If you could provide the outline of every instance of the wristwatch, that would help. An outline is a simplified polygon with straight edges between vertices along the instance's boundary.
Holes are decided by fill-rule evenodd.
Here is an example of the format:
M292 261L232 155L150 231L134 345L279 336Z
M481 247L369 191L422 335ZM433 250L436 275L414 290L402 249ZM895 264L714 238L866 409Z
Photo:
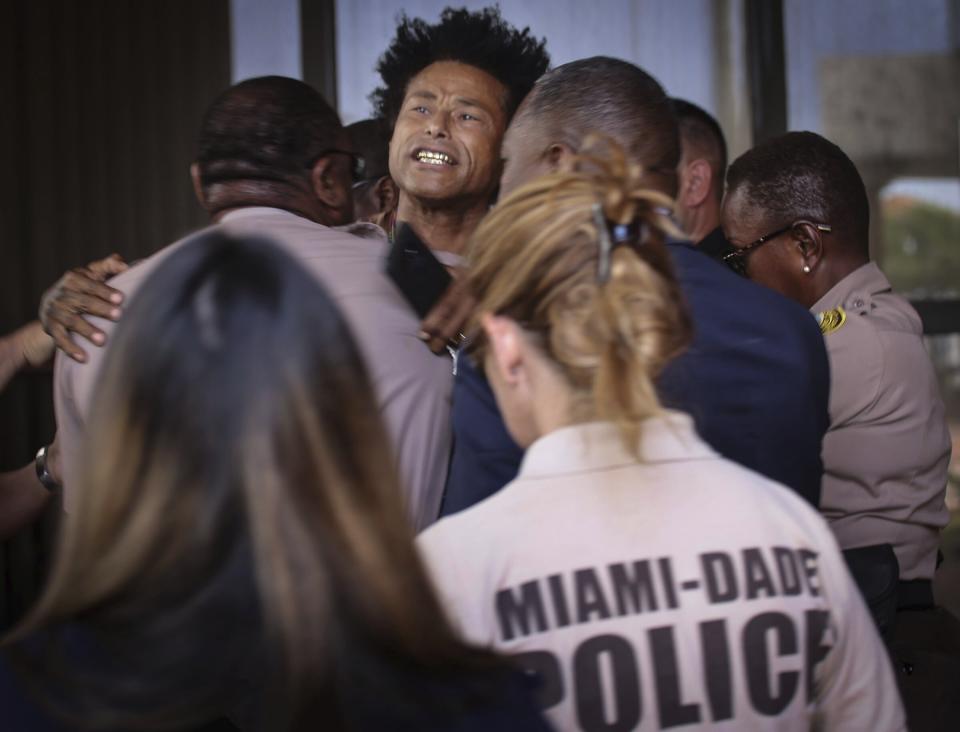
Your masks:
M61 488L61 486L54 478L50 472L47 465L48 446L43 446L38 450L35 460L35 467L38 480L46 489L52 492Z

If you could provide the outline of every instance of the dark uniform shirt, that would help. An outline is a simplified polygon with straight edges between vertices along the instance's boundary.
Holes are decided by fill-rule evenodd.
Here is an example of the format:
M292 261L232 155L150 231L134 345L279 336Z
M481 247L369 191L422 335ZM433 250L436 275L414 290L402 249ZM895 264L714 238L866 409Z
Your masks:
M715 259L721 260L724 254L730 251L731 247L721 228L717 227L712 231L697 244L697 249L702 252Z
M700 435L720 454L792 488L817 507L822 476L821 443L828 426L829 367L822 336L813 316L798 304L738 276L689 245L675 242L669 244L678 280L688 300L695 331L691 346L667 367L658 384L663 405L691 414ZM442 514L451 515L493 494L516 476L524 451L510 438L486 380L467 359L462 359L454 385L453 417L454 449Z

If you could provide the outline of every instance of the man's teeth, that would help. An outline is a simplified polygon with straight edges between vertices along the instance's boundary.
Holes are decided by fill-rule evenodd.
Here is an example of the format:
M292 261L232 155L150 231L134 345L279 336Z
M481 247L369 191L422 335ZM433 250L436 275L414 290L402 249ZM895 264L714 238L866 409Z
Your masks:
M452 160L446 153L427 151L426 150L418 152L417 157L418 161L435 165L452 164Z

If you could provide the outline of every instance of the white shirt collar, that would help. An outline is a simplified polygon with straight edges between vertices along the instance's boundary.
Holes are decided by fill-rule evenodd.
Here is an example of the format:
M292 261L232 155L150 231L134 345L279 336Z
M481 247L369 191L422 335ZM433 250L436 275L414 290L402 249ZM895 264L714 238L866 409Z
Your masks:
M309 219L287 210L279 208L266 206L244 206L229 211L220 218L218 223L222 223L252 217L261 217L265 215L275 215L290 217L294 217L309 221Z
M624 447L617 425L609 422L590 422L560 428L537 439L527 450L517 478L539 478L606 468L623 467L638 463L637 459ZM653 463L708 459L717 459L717 454L697 436L691 417L681 412L667 411L662 416L652 417L643 422L640 440L641 448L641 463Z

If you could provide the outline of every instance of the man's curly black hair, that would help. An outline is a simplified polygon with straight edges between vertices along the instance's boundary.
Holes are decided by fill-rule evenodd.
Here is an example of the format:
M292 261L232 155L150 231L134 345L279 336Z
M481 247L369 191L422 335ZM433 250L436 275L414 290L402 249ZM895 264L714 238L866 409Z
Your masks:
M370 96L376 116L385 119L392 126L396 121L410 80L426 67L438 61L456 61L484 70L507 87L506 113L509 119L537 80L549 67L549 56L545 49L545 40L538 40L530 34L529 27L519 31L503 20L498 7L491 7L475 12L447 7L441 14L439 23L432 25L419 18L411 19L403 13L394 39L376 66L383 83Z

